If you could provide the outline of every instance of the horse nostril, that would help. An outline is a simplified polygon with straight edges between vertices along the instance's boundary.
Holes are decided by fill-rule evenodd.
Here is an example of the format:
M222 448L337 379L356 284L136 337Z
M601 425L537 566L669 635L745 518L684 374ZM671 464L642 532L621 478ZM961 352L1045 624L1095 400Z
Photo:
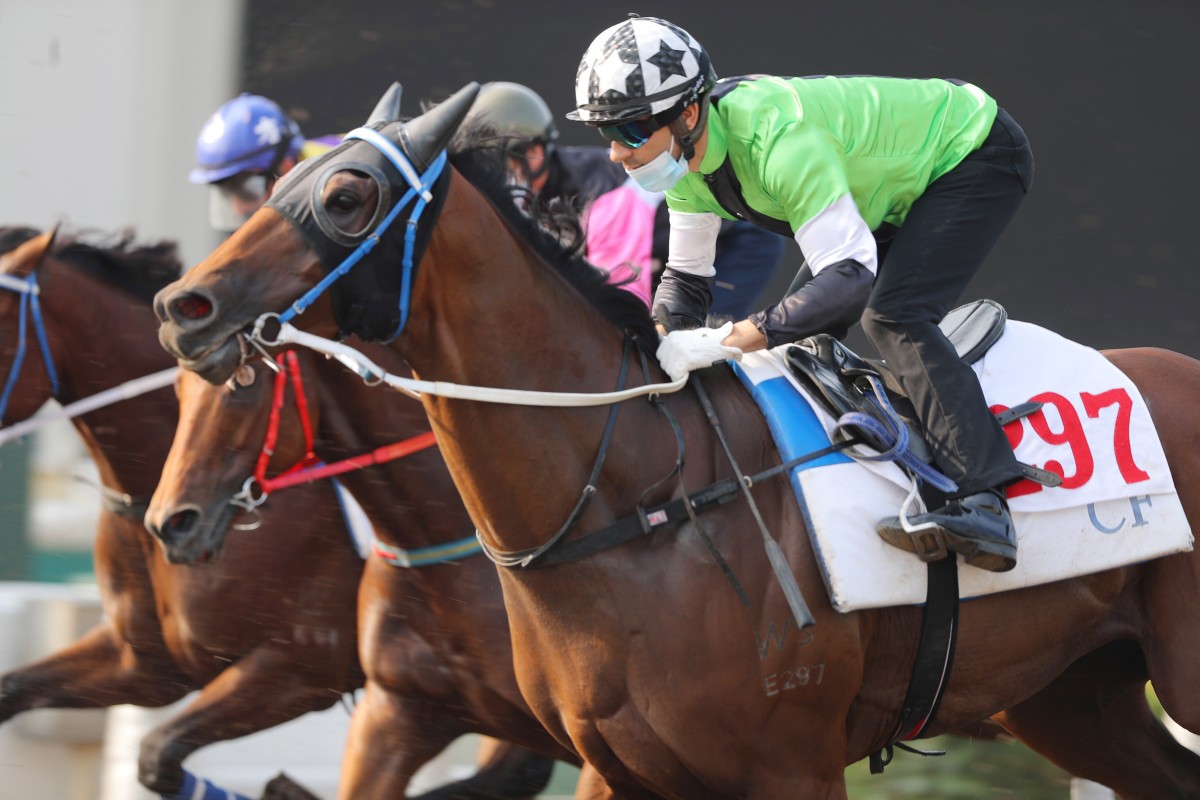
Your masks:
M157 292L153 300L153 309L159 323L163 324L169 321L166 311L166 306L164 297L167 293L165 289Z
M195 529L200 520L200 513L193 509L185 509L172 514L163 524L158 531L159 538L168 543L176 542L187 538Z
M213 303L206 298L194 293L189 293L173 301L172 308L177 315L187 320L194 321L204 319L213 313Z

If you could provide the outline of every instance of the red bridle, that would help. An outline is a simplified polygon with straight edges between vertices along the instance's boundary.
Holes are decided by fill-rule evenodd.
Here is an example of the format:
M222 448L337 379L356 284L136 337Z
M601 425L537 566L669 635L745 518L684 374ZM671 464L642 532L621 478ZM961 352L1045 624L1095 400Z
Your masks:
M275 376L273 399L267 430L253 476L260 486L263 497L280 489L314 481L401 458L437 445L433 432L426 432L393 444L384 446L365 454L353 457L331 464L325 464L313 451L313 435L311 421L298 360L293 351L286 351L275 357L279 368ZM286 398L286 388L289 373L304 436L306 454L295 464L274 477L268 478L266 472L277 442L281 415Z

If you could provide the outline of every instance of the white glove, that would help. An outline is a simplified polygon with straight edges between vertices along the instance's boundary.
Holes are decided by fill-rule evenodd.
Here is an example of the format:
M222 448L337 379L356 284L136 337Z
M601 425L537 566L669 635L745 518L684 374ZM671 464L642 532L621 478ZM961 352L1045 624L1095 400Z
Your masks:
M656 353L660 365L673 381L680 380L693 370L710 366L715 363L729 359L740 360L743 354L740 348L720 344L731 332L734 324L731 320L719 328L700 328L688 330L672 331L663 338Z

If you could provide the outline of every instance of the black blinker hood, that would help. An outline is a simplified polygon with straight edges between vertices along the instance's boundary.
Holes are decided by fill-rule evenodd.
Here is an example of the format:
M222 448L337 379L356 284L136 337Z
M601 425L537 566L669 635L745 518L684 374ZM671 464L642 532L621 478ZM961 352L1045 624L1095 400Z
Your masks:
M353 254L412 187L388 157L369 142L349 138L330 152L302 163L281 179L266 206L275 209L298 230L329 272L334 270ZM406 204L410 211L401 210L372 250L331 286L334 313L342 335L354 334L367 341L389 341L398 331L401 319L399 305L406 224L416 200L415 193ZM399 84L395 84L381 100L367 126L398 146L421 176L449 142L470 109L480 85L471 83L431 110L407 123L377 119L385 109L398 113ZM321 203L320 191L332 175L343 170L361 171L376 182L381 204L362 231L349 235L331 223ZM447 165L430 191L433 199L421 213L413 253L414 273L426 248L448 190L450 170Z

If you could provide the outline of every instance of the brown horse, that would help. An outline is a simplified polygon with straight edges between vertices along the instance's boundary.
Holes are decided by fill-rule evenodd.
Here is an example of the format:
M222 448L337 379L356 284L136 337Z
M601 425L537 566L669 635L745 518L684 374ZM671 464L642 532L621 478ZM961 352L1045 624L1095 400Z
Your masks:
M107 501L99 516L93 563L106 619L72 646L0 677L0 721L34 708L95 708L127 703L155 707L169 704L198 689L196 701L143 739L138 779L154 791L173 795L184 781L183 759L202 746L255 732L329 706L363 683L356 652L354 599L363 564L346 536L336 500L327 485L296 492L289 503L266 515L261 529L229 539L226 558L200 568L167 562L141 522L172 440L178 413L174 395L166 387L74 418L74 422L97 465ZM0 275L23 281L36 276L52 368L43 361L30 326L28 350L4 413L5 425L30 417L52 396L50 368L58 379L57 399L66 404L173 365L155 341L152 294L180 273L173 247L92 246L79 241L53 244L53 234L10 228L6 236L24 243L0 258ZM20 295L4 290L0 294L0 370L11 375L18 335Z
M703 798L845 798L843 767L887 745L900 716L922 618L913 606L838 614L827 601L799 508L785 480L758 483L752 491L768 528L778 536L816 622L803 631L785 626L791 615L763 552L747 502L729 502L698 517L751 597L747 607L738 600L691 521L674 525L573 563L501 570L520 687L542 723L596 769L582 790L592 796ZM328 275L347 274L299 318L305 329L328 337L340 330L387 338L422 379L480 386L579 392L612 391L631 329L644 349L654 347L655 331L643 310L538 239L472 150L455 155L423 206L392 159L427 177L470 106L471 87L407 124L379 120L282 186L242 230L156 299L161 341L184 365L211 380L225 379L240 361L240 341L262 312L281 312ZM1200 556L1188 553L1042 586L975 599L963 605L953 674L928 735L959 729L1002 710L1007 729L1069 772L1114 786L1125 798L1200 797L1200 758L1176 744L1147 707L1143 686L1149 676L1169 714L1189 730L1200 730L1200 699L1191 682L1200 652ZM422 399L451 472L484 541L496 551L529 551L548 542L576 507L603 440L608 409L522 407L426 395ZM1142 349L1107 354L1137 385L1149 403L1191 525L1200 524L1200 364L1176 353ZM672 428L650 402L623 403L592 498L565 537L568 545L633 512L641 494L671 473L678 452ZM703 378L740 468L748 475L780 463L766 423L729 369L704 370ZM682 483L693 490L734 474L694 392L665 396L687 444ZM419 220L379 231L393 203ZM647 494L647 505L665 501L680 488L674 480ZM378 235L379 248L355 264L342 259ZM645 378L635 366L627 384L664 380L654 364ZM415 226L420 235L407 259L402 230ZM787 634L759 650L770 628Z
M378 543L367 564L359 594L359 649L367 680L365 691L353 713L338 796L358 800L401 797L414 772L460 736L471 731L523 744L549 757L509 744L501 744L470 780L433 791L428 797L516 797L536 794L548 783L554 757L579 762L546 733L522 698L512 669L511 644L496 569L478 550L472 525L436 447L338 477L362 504L375 528ZM253 365L248 386L210 385L186 371L179 375L180 426L146 519L151 528L170 528L185 516L194 536L211 548L225 536L231 515L230 498L241 490L264 446L273 409L279 419L273 459L286 469L313 452L330 464L429 432L421 404L410 400L376 404L368 418L358 412L380 394L334 362L302 352L279 378L288 389L285 405L274 404L275 378L260 360ZM403 366L390 350L374 347L371 353L397 370ZM300 417L293 379L298 368L308 421ZM270 495L271 503L287 505L292 489ZM393 566L401 549L414 567ZM312 451L303 433L310 424ZM248 381L245 367L238 380Z

